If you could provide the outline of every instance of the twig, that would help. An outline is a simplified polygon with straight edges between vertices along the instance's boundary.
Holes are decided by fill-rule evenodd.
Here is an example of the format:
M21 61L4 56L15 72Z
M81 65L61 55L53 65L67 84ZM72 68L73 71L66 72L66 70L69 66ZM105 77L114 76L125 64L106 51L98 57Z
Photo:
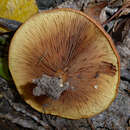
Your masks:
M95 128L91 120L92 119L87 119L87 121L91 129L91 130L95 130Z
M9 32L5 32L1 33L0 31L0 36L7 35L14 35L15 31L11 31Z
M1 18L0 16L0 26L10 31L16 31L22 23L17 21L8 19L6 18Z

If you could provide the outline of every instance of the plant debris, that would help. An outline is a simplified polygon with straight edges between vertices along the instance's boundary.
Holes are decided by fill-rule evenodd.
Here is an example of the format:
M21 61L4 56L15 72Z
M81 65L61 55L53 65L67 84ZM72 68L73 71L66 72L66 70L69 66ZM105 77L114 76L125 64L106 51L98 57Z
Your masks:
M33 88L33 94L34 96L38 96L45 95L52 98L53 99L59 99L59 98L64 91L65 91L70 87L68 82L63 83L62 79L61 78L46 76L48 75L43 74L41 78L35 79L34 78L33 83L37 85L37 87Z

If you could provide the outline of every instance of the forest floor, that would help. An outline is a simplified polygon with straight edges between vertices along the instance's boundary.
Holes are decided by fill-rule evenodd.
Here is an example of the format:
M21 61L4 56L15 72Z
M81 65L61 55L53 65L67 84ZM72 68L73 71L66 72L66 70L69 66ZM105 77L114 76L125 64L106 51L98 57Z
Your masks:
M72 8L80 10L93 17L99 22L100 22L107 32L109 33L113 40L120 56L121 62L121 79L118 91L118 94L115 100L109 108L100 114L92 118L86 119L75 120L71 120L50 115L45 115L38 112L34 110L21 99L17 91L12 83L9 83L0 76L0 130L39 130L49 130L53 129L58 130L130 130L130 119L129 121L130 113L130 107L128 108L130 100L129 101L130 91L130 5L125 7L127 0L69 0L37 0L38 8L39 6L39 11L44 10L56 8ZM106 20L114 16L117 13L117 14L114 18L107 21ZM0 36L2 38L8 39L6 35L4 36ZM119 14L117 12L122 8Z

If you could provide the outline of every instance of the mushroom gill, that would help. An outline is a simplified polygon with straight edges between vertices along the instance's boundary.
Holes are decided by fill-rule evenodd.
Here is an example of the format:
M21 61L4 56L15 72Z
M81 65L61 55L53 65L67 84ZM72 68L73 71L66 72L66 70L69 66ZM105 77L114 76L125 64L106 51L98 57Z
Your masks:
M120 65L119 61L119 57L112 41L110 37L99 24L82 12L70 9L57 9L39 13L32 17L23 24L17 31L12 39L9 51L9 67L14 81L16 85L17 89L20 94L28 104L38 111L43 113L50 114L73 119L86 118L93 116L105 110L109 106L116 96L118 87L120 74L119 69ZM33 92L37 85L31 82L39 78L44 75L51 77L61 78L65 84L67 82L69 83L69 87L63 91L59 97L55 100L46 95L35 95ZM44 104L49 104L43 108Z

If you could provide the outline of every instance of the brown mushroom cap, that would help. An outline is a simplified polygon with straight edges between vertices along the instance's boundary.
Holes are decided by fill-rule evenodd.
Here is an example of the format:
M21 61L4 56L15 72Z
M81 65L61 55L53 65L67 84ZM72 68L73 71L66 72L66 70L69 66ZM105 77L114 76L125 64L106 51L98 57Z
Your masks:
M73 119L86 118L93 116L105 110L109 106L116 96L119 83L120 71L119 73L120 66L119 61L119 57L112 41L109 35L105 32L103 28L99 25L92 19L82 12L70 9L58 9L54 10L48 11L37 14L24 23L17 31L14 36L11 43L9 53L9 67L14 81L19 92L23 97L25 101L35 109L40 112L59 116ZM32 80L38 78L44 74L51 76L63 75L65 81L69 82L74 89L69 89L63 92L60 98L56 100L54 100L46 96L34 96L32 91L35 86L32 82ZM42 107L47 104L44 108Z

